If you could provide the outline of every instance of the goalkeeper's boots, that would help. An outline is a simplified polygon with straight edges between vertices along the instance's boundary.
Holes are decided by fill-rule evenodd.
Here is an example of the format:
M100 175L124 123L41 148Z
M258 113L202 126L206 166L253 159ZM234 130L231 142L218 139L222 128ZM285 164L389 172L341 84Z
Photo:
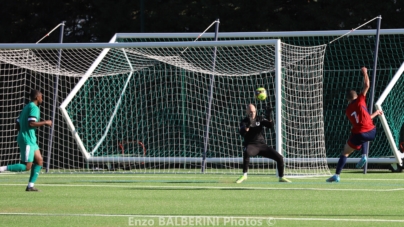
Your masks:
M247 180L247 176L242 175L242 176L237 179L236 183L241 183L246 180Z
M326 182L339 182L340 181L340 177L337 175L333 175L333 176L327 179Z
M279 182L291 183L291 181L283 177L279 177Z
M35 192L39 192L40 190L34 187L28 187L27 185L26 191L28 192L32 192L30 191Z
M367 157L366 156L362 156L362 157L358 163L356 164L356 168L359 169L363 168L367 161Z

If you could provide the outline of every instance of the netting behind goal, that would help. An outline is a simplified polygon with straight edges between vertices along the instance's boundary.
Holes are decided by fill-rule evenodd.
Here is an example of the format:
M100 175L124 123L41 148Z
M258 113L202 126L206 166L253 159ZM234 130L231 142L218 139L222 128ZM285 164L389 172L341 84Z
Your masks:
M363 85L363 78L360 72L360 67L364 65L368 67L369 71L369 75L372 75L372 69L373 61L376 30L358 30L345 37L334 42L327 46L324 62L323 95L323 107L326 153L327 151L327 158L338 158L349 135L351 126L344 113L347 104L344 95L344 91L349 88L354 89L359 93ZM404 60L404 29L382 29L380 33L380 41L378 55L377 74L377 78L375 86L375 101L379 97L388 84L391 79ZM267 32L245 33L220 33L219 40L249 40L272 39L280 39L286 43L299 46L313 46L326 44L349 31L315 31L313 32ZM119 34L117 40L120 42L193 41L199 34L185 34L163 38L161 36L150 34L145 34L134 37L129 34ZM378 131L376 139L370 145L369 157L374 158L388 157L393 155L386 138L382 125L378 119L374 120ZM214 34L206 34L198 40L213 40ZM354 152L350 157L360 157L362 152Z
M0 60L4 61L3 68L12 67L25 78L18 93L12 85L6 93L14 93L20 100L14 112L7 111L7 123L10 128L9 146L12 144L12 127L30 89L41 89L45 96L44 119L50 119L51 102L45 102L52 99L55 74L59 76L60 83L58 105L68 96L81 78L83 83L64 108L67 120L74 131L73 137L59 113L57 115L51 162L51 169L66 169L70 171L121 170L148 172L200 172L202 156L207 128L207 113L211 114L207 155L207 172L238 172L242 161L242 139L238 134L238 125L244 114L247 103L256 103L261 115L265 106L270 105L275 109L275 53L273 44L272 45L217 47L214 72L212 68L212 47L202 48L189 48L184 52L184 48L137 48L109 49L103 57L101 49L64 50L60 69L43 57L57 56L57 50L33 50L28 54L38 57L32 65L29 60L12 65L14 59L23 58L26 53L8 51ZM303 48L282 44L282 94L282 131L279 135L283 142L281 149L287 161L287 174L329 174L325 154L322 108L322 64L325 46ZM273 173L275 163L267 159L257 158L252 160L251 173ZM254 89L260 86L265 86L271 97L265 103L254 100ZM39 135L41 147L47 148L48 133L44 127ZM275 132L268 130L266 134L270 146L276 147ZM96 63L88 78L82 79L90 66L88 59ZM2 77L8 80L13 76L8 70L2 70ZM213 97L210 96L212 71L214 75ZM2 157L10 163L18 160ZM211 110L207 105L211 99Z
M46 52L39 58L34 58L4 50L0 50L0 77L3 84L0 90L2 108L0 117L2 129L0 159L2 165L18 162L19 154L15 138L14 122L20 110L28 101L29 91L34 88L41 89L45 96L45 102L41 109L41 119L50 119L54 93L53 86L56 74L60 74L59 89L57 107L63 102L103 49L94 49L90 52L86 51L76 55L69 50L63 50L61 68L57 68L57 51ZM350 126L344 114L346 104L343 91L347 88L360 89L362 85L362 79L359 69L361 65L371 66L373 62L374 30L364 32L358 31L328 46L325 54L323 75L323 109L326 153L328 158L338 158L343 145L348 137ZM132 171L148 171L165 172L172 170L162 163L152 168L147 162L140 161L135 165L118 165L111 162L87 162L62 117L57 111L55 122L54 140L49 164L51 169L58 171L91 171L113 169L126 169ZM190 98L185 92L207 92L203 81L188 90L186 86L188 79L194 82L194 75L187 70L179 70L169 64L163 63L158 67L153 66L156 59L138 58L139 67L132 65L139 72L132 74L132 78L141 74L162 77L162 71L169 68L176 73L178 81L166 84L181 84L164 90L161 96L162 87L153 93L158 80L152 81L143 80L143 91L156 99L160 98L167 99L167 94L174 96L173 91L182 89L183 93L176 93L177 99L187 97L193 102L199 100L206 100L206 96ZM381 30L376 89L375 97L378 98L404 60L404 30ZM328 31L330 32L254 33L221 33L219 40L253 40L279 38L284 42L300 46L314 46L324 44L347 32L345 31ZM230 97L239 98L226 88L239 89L237 82L253 89L268 82L267 91L273 93L273 77L262 79L258 77L244 82L245 77L240 78L232 77L222 79L217 76L215 81L221 92L215 86L215 93L222 93L221 98ZM136 38L132 35L122 34L117 36L117 42L154 42L193 41L199 34L176 34L158 38L153 34L140 35ZM115 157L123 158L132 148L134 156L143 157L149 147L139 140L127 140L123 137L112 146L117 153ZM237 139L235 147L237 154L237 159L241 157L241 138L236 133L237 124L244 112L244 102L256 102L260 111L264 107L249 95L240 96L238 109L227 110L228 118L234 120L233 133ZM392 154L380 121L375 120L378 132L376 140L370 145L370 158L391 156ZM162 111L157 115L152 111L157 109L153 107L146 110L157 116L181 126L175 128L180 132L185 122L192 118L195 120L202 111L193 111L197 116L182 117L181 109L168 117L162 114L173 112L172 108ZM41 128L38 133L39 142L46 165L48 164L48 150L49 128ZM274 171L272 163L260 163L252 164L252 173L266 173ZM116 77L128 77L129 67L126 61L121 64L111 62L113 70L124 69ZM212 163L213 169L235 168L234 172L240 173L240 162L229 162L218 166ZM179 165L175 160L169 165L179 167L184 171L198 172L199 166ZM268 129L266 136L270 145L275 146L275 133ZM80 125L76 125L77 129L92 134L104 135L105 130L93 132ZM188 147L183 138L176 136L176 146ZM199 40L213 40L213 34L206 34ZM186 129L186 136L198 135ZM104 81L105 86L99 89L108 91L110 89ZM187 155L186 151L178 152L182 158ZM354 152L351 157L358 157L361 152ZM70 56L75 56L75 63L71 64ZM125 84L127 80L118 82L114 86ZM110 100L117 101L116 93ZM227 87L222 87L220 83L228 83ZM269 102L274 105L273 96ZM141 122L140 126L145 126L146 122ZM133 84L141 82L130 81ZM210 53L206 58L211 59ZM107 71L104 75L111 75ZM44 61L44 64L35 61ZM66 71L73 72L68 75ZM188 148L196 145L190 144ZM156 164L160 161L156 158ZM96 104L94 108L99 108Z
M1 125L2 131L0 144L1 148L0 157L1 165L6 165L20 162L20 153L16 141L17 132L15 129L15 123L22 109L29 101L29 94L32 89L40 89L44 95L44 102L41 106L41 119L51 119L52 117L54 91L53 86L55 82L55 75L44 73L29 69L26 65L9 64L4 56L4 52L0 51L2 53L0 59L0 77L3 85L0 89L1 121ZM84 168L83 157L76 153L77 148L74 144L71 134L60 114L56 111L56 117L53 122L54 126L54 131L51 164L52 168L67 169ZM57 103L59 105L77 83L80 77L71 77L61 76ZM38 130L37 136L39 145L43 155L45 163L49 163L47 160L48 155L50 127L43 127ZM15 53L9 56L19 56ZM8 55L13 52L7 51Z

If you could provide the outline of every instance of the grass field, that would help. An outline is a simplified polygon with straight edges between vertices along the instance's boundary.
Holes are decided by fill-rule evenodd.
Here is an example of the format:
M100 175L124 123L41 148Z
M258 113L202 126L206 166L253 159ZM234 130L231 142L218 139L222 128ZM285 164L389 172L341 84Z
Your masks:
M14 174L0 173L0 226L289 226L404 226L404 173L391 173L387 171L370 171L367 175L358 170L352 171L347 170L342 173L340 183L325 183L327 177L307 178L291 178L293 183L278 183L276 176L250 175L247 181L240 184L233 183L239 175L199 174L41 174L36 185L42 192L24 192L29 174Z

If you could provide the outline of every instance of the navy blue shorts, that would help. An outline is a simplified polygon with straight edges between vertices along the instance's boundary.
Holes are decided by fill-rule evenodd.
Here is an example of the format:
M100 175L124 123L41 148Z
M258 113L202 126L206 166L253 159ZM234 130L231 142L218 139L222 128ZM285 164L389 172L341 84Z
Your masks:
M356 150L359 150L361 147L363 143L374 140L376 136L376 128L375 128L370 131L362 133L358 133L358 134L351 133L350 137L347 143L352 148Z

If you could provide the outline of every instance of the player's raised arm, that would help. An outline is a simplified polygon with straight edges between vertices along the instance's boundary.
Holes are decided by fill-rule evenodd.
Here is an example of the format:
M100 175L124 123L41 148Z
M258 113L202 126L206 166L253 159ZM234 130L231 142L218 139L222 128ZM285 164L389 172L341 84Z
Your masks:
M267 107L266 105L265 111L265 115L264 122L266 119L266 122L264 124L265 127L272 128L274 127L274 121L272 115L273 109L269 104Z
M363 75L364 81L363 89L361 93L362 93L365 97L370 87L370 83L369 78L367 71L367 68L362 66L361 71Z
M371 120L372 119L377 116L381 115L384 113L380 110L376 110L373 114L369 115L371 116Z
M274 123L271 119L267 119L264 117L262 117L261 124L266 127L268 128L272 128L274 127Z

